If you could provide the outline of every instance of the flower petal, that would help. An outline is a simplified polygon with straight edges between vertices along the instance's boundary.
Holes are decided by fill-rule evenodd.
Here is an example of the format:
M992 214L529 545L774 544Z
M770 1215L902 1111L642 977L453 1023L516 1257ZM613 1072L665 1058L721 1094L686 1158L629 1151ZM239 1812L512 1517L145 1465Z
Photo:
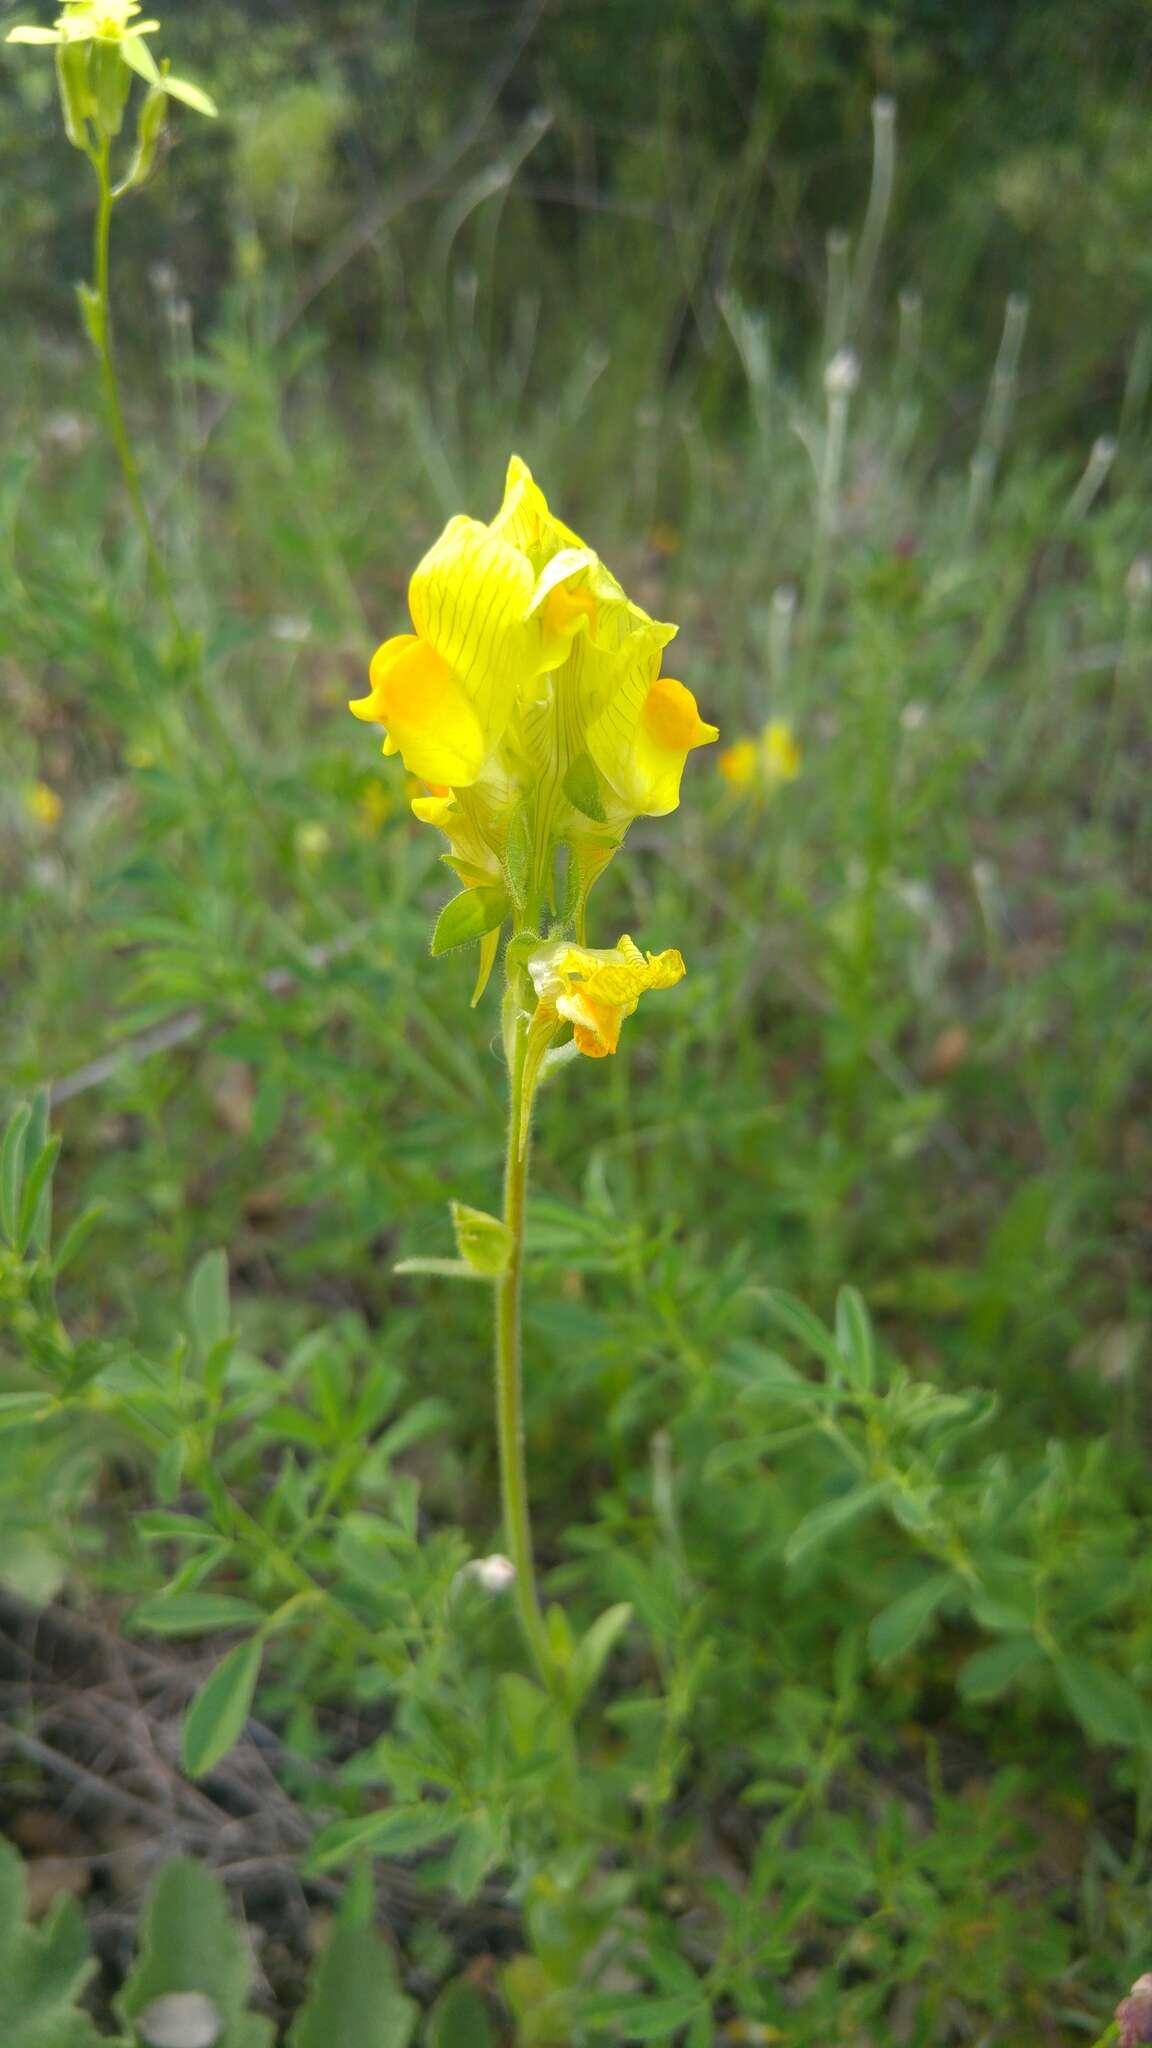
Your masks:
M479 755L468 772L434 773L408 763L427 779L453 783L471 782L504 733L519 690L537 671L541 635L539 624L528 616L535 581L527 557L480 522L460 515L454 518L414 572L409 589L409 605L417 634L453 673L463 698L471 706L482 741Z
M410 772L428 782L449 785L474 781L487 750L477 714L448 663L418 636L398 634L378 648L370 667L371 694L349 705L355 716L387 726L392 751L400 751Z
M9 44L44 45L58 44L61 40L61 32L56 29L29 25L15 27L9 31L5 39Z
M652 632L636 631L626 644L615 666L602 709L588 726L587 743L589 753L616 794L633 814L664 815L677 807L684 764L689 750L718 739L718 729L701 720L694 695L675 679L658 677L661 629L653 621Z

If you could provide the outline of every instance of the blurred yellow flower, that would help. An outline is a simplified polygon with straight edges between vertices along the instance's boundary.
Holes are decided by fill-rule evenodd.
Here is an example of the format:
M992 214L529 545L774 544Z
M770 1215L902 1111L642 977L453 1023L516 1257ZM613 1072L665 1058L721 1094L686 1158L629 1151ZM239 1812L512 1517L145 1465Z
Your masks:
M24 793L25 807L30 817L45 828L53 828L58 822L63 808L59 794L49 785L38 779L27 786Z
M723 751L718 759L719 770L731 787L742 795L756 791L769 793L782 784L797 779L802 769L801 751L789 721L777 719L767 722L758 738L744 737Z
M672 987L684 977L685 967L681 954L673 948L656 955L642 953L626 933L612 949L591 949L560 942L541 949L529 959L528 970L537 994L541 1018L571 1022L578 1051L590 1057L602 1057L616 1052L622 1022L636 1011L642 993Z
M393 807L389 793L379 780L374 780L363 789L358 800L358 810L363 831L370 836L376 833L391 813Z

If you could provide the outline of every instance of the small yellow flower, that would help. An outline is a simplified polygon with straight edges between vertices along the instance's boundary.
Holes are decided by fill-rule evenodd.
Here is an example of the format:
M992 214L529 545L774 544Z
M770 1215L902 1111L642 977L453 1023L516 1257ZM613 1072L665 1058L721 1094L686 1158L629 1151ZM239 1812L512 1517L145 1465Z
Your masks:
M790 724L783 720L773 720L766 725L761 736L761 749L766 779L773 783L796 780L801 772L801 753Z
M49 829L55 827L61 815L62 803L59 794L45 782L38 780L28 785L24 793L25 806L29 816L39 824Z
M722 752L718 760L719 770L732 789L743 796L754 791L770 793L783 784L797 779L802 769L801 752L790 722L778 719L767 722L758 738L744 737Z
M531 956L527 967L537 994L540 1017L571 1022L578 1051L592 1058L604 1057L617 1051L622 1022L636 1011L642 993L672 987L684 977L685 967L681 954L675 949L644 956L628 935L622 935L615 949L590 949L559 941Z
M759 760L758 748L754 740L744 737L722 751L717 760L718 770L734 789L743 793L752 787L757 779Z

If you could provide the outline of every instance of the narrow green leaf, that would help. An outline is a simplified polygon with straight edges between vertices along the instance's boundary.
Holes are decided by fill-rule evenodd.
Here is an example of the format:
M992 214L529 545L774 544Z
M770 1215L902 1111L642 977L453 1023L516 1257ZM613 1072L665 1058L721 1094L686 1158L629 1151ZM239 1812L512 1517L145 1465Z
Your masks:
M581 2018L613 2024L618 2033L630 2043L664 2041L695 2019L704 2001L703 1989L700 1994L686 1992L664 1997L640 1997L597 1994L580 2005Z
M1136 1748L1149 1737L1150 1730L1149 1718L1143 1701L1131 1682L1110 1667L1090 1658L1070 1657L1060 1659L1056 1665L1058 1679L1065 1699L1087 1734L1097 1742Z
M105 1213L106 1204L97 1201L80 1215L67 1230L52 1260L52 1270L57 1275L61 1274L77 1255Z
M869 1313L862 1297L854 1287L844 1286L839 1290L836 1307L836 1341L851 1383L861 1392L870 1392L875 1382L875 1340Z
M15 1246L18 1228L26 1138L31 1112L29 1105L21 1104L14 1112L8 1123L0 1151L0 1229L10 1245Z
M871 1483L859 1486L810 1512L794 1530L785 1547L784 1556L787 1564L793 1564L817 1549L879 1504L886 1492L882 1483Z
M183 1768L189 1777L198 1778L210 1770L238 1742L249 1714L263 1649L257 1638L232 1649L200 1688L189 1708L183 1724L182 1747Z
M467 1261L433 1257L415 1257L399 1261L393 1267L393 1272L399 1275L420 1275L470 1281L488 1281L491 1276L481 1273Z
M810 1349L840 1378L843 1368L843 1359L832 1334L812 1311L800 1300L780 1288L767 1288L758 1292L776 1321Z
M229 1333L230 1314L227 1255L222 1249L215 1249L204 1254L193 1271L188 1290L187 1303L189 1324L202 1362Z
M216 118L218 114L218 107L212 98L198 86L167 73L163 80L163 89L167 94L206 116Z
M43 1146L27 1174L21 1196L15 1246L18 1256L23 1256L31 1242L38 1251L45 1248L50 1207L51 1178L60 1152L62 1139L55 1135Z
M874 1616L868 1631L869 1650L875 1664L884 1664L906 1654L925 1634L943 1602L954 1589L955 1582L952 1573L943 1572L931 1576L898 1597Z
M484 885L466 890L452 899L440 913L432 936L431 951L436 955L481 938L502 924L511 911L511 902L507 890L498 885Z
M48 1392L27 1391L0 1394L0 1431L19 1427L44 1418L51 1414L55 1405L52 1395Z
M1044 1655L1032 1637L1010 1637L974 1654L960 1669L957 1680L958 1690L964 1699L976 1703L998 1698L1010 1689L1020 1677L1042 1665Z
M321 1830L314 1841L307 1860L309 1869L319 1871L363 1853L377 1855L405 1855L428 1847L452 1834L460 1822L459 1812L451 1805L428 1804L396 1806L353 1819L333 1822Z
M261 1625L265 1618L263 1609L244 1599L217 1592L186 1591L169 1595L160 1594L145 1600L132 1611L132 1627L170 1636L206 1634L213 1631Z
M595 1620L577 1645L571 1659L566 1678L567 1690L574 1708L579 1706L595 1685L613 1648L630 1621L633 1610L630 1603L620 1603L609 1608Z

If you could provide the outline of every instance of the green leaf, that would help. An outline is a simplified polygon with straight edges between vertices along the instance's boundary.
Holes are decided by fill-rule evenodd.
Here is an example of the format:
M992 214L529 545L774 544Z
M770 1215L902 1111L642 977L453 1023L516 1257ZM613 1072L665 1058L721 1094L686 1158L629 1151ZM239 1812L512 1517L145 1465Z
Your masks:
M454 1832L460 1821L459 1812L453 1806L428 1803L414 1806L396 1806L365 1816L331 1823L319 1832L309 1852L306 1866L313 1871L320 1871L362 1853L378 1855L404 1855L430 1846Z
M189 1325L202 1361L229 1334L230 1314L227 1255L222 1249L216 1249L205 1253L194 1269L188 1289L187 1304Z
M836 1341L851 1383L861 1392L870 1392L875 1383L875 1340L869 1313L862 1297L854 1287L844 1286L839 1290L836 1307Z
M597 1994L580 2005L581 2018L597 2022L612 2023L629 2044L653 2041L665 2041L679 2029L693 2021L701 2010L704 1994L685 1992L663 1997L640 1997Z
M392 1953L384 1939L370 1926L363 1923L361 1905L354 1886L348 1887L335 1925L317 1966L307 1998L288 2034L289 2048L405 2048L415 2029L419 2009L401 1990Z
M499 1218L453 1199L450 1208L457 1247L461 1256L479 1276L497 1279L507 1270L512 1248L512 1237L506 1225Z
M757 1290L775 1320L810 1349L830 1367L837 1378L841 1376L844 1361L832 1335L813 1312L800 1300L780 1288Z
M19 1427L44 1418L53 1412L55 1404L51 1393L28 1391L0 1394L0 1431Z
M247 1937L231 1915L224 1884L208 1867L181 1856L164 1866L144 1908L138 1957L116 2002L119 2016L131 2025L155 1999L176 1993L198 1992L211 1999L225 2025L215 2048L261 2048L272 2041L273 2023L246 2011L251 1975L251 1950Z
M104 311L100 297L93 287L85 282L81 282L76 285L77 302L85 332L97 353L102 353L104 337Z
M52 1269L55 1275L61 1274L76 1256L105 1213L106 1204L97 1201L83 1212L70 1226L52 1259Z
M954 1589L955 1583L952 1573L944 1572L929 1577L900 1596L874 1616L868 1631L868 1645L873 1661L879 1664L889 1662L907 1653L924 1635L943 1602Z
M1058 1660L1056 1667L1058 1680L1065 1699L1087 1734L1097 1742L1136 1748L1148 1738L1150 1730L1148 1714L1140 1695L1129 1681L1110 1667L1089 1658L1069 1657Z
M54 45L61 41L59 30L32 25L21 25L9 30L5 40L12 44L39 45Z
M573 1708L578 1707L593 1688L614 1646L631 1619L633 1610L631 1603L621 1603L611 1607L599 1616L580 1640L572 1655L566 1676L566 1686Z
M61 1147L62 1139L55 1135L43 1146L27 1174L21 1197L15 1247L18 1256L22 1257L31 1242L37 1250L45 1250L51 1209L51 1179Z
M502 924L511 911L511 902L507 890L498 885L484 885L466 890L451 900L440 913L432 936L431 951L434 956L481 938Z
M130 1618L133 1627L164 1635L204 1634L213 1631L262 1624L265 1618L263 1609L248 1600L217 1592L186 1591L168 1595L160 1594L147 1599L134 1609Z
M4 2048L100 2048L101 2040L90 2018L75 2005L92 1970L83 1915L72 1897L60 1901L40 1927L25 1925L26 1889L23 1861L7 1842L0 1838L0 2023Z
M429 2015L424 2036L425 2048L498 2048L499 2037L487 2002L479 1990L465 1978L457 1978L446 1986L437 1999ZM316 2044L316 2048L326 2048L326 2044Z
M470 1281L487 1280L490 1276L481 1273L468 1261L434 1257L413 1257L396 1262L392 1270L398 1275L420 1275Z
M8 1243L15 1247L18 1228L26 1138L31 1112L29 1105L21 1103L9 1120L0 1151L0 1229Z
M255 1638L232 1649L203 1684L190 1705L184 1721L182 1740L183 1767L188 1776L198 1778L210 1770L238 1742L247 1720L260 1667L262 1644Z
M963 1698L974 1703L995 1699L1006 1693L1020 1677L1044 1663L1043 1654L1032 1637L1010 1637L978 1652L968 1659L960 1669L957 1680L958 1690Z
M785 1547L784 1556L787 1564L793 1564L822 1546L834 1536L877 1506L885 1494L884 1484L876 1482L861 1485L810 1512L794 1530Z

